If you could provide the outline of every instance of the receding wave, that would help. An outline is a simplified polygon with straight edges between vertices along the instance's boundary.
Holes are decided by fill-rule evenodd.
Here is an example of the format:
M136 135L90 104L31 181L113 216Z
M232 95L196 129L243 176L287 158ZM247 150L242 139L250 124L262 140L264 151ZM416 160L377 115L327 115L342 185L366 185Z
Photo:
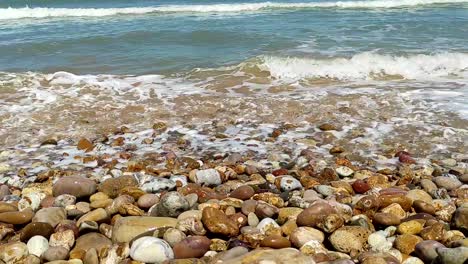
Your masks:
M468 0L402 0L398 1L392 0L376 0L372 1L348 1L326 2L313 2L291 3L272 2L250 3L228 4L190 5L170 5L162 6L140 7L110 8L33 8L26 7L22 8L4 8L0 9L0 20L28 18L67 17L97 17L119 15L136 15L152 13L230 13L269 10L290 9L327 8L361 9L384 8L398 8L429 5L440 4L447 4L468 3Z
M458 79L462 78L464 79L468 78L468 53L442 53L430 55L421 54L405 56L384 55L368 52L355 55L350 58L340 58L322 59L306 58L284 57L262 57L259 68L270 73L272 77L280 79L317 79L326 78L342 80L365 80L392 77L399 79L419 80Z

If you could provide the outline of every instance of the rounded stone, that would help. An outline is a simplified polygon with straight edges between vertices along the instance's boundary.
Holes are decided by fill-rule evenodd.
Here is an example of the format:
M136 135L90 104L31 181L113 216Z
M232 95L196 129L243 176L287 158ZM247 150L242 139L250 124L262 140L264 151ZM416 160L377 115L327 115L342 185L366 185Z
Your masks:
M352 185L353 190L357 193L362 194L368 191L370 188L369 184L368 184L363 180L357 179L359 180L354 181Z
M32 220L32 222L42 222L47 223L54 227L61 221L67 218L66 210L64 208L58 207L50 207L46 208L43 208L38 211L37 211Z
M236 236L239 232L239 226L233 221L226 216L221 210L211 207L207 207L203 209L202 216L202 221L204 225L210 232L227 236Z
M252 213L249 213L247 217L248 221L248 225L254 227L258 225L259 221L259 220L255 213L251 212Z
M291 245L290 241L286 238L282 236L278 235L269 235L262 240L260 244L263 247L269 247L274 249L278 249L291 247Z
M251 186L247 185L244 185L237 188L233 191L230 193L230 197L231 197L243 200L247 200L251 198L255 193L255 191Z
M49 246L49 242L48 241L45 237L41 236L33 236L32 239L31 237L27 243L27 246L29 254L32 254L38 257L42 257L40 256L47 250Z
M280 227L275 220L274 220L270 218L263 218L259 223L256 228L263 234L265 234L270 230L275 229L279 229Z
M242 203L241 210L243 214L247 215L252 212L255 212L256 207L258 202L255 200L247 200Z
M137 261L148 263L161 263L167 260L170 260L174 258L174 253L172 249L168 243L161 239L154 237L141 237L133 242L130 250L130 254L131 258Z
M60 195L55 198L53 206L58 207L66 207L70 205L74 205L76 201L76 197L72 195L68 194L62 194L64 195Z
M173 247L175 247L173 246L186 238L186 237L185 233L184 233L178 229L174 228L168 228L170 229L166 230L163 236L163 239L167 242Z
M18 263L20 259L28 255L28 248L26 244L21 242L8 242L10 243L2 244L0 246L0 260L4 261L6 263Z
M416 244L414 252L416 255L426 263L430 263L435 259L436 259L438 255L436 251L437 248L444 248L446 247L442 244L436 241L430 240L426 240L420 242Z
M75 238L74 233L72 230L67 230L63 231L57 232L51 235L49 245L52 246L61 246L66 248L69 249L72 247L75 242Z
M465 207L459 207L454 213L452 221L454 226L458 229L465 230L463 231L468 231L468 207L464 206Z
M20 235L20 240L23 242L27 242L31 237L36 236L40 236L45 237L47 240L54 231L54 229L49 223L37 222L32 222L27 225L21 230Z
M448 264L463 264L468 263L468 247L459 247L455 248L436 248L436 251L438 255L441 262L441 263Z
M302 188L302 185L300 181L295 178L291 176L283 176L279 177L279 184L278 184L281 191L290 191L300 189Z
M263 202L259 202L256 207L255 210L255 214L261 219L268 217L270 218L277 215L279 213L279 209L276 207L270 204Z
M409 192L405 195L409 198L414 202L414 201L419 200L423 201L427 203L431 203L432 201L432 197L428 193L423 190L418 189L414 189L409 191L407 191Z
M15 205L10 203L4 202L0 202L0 213L9 212L14 212L18 211L18 207Z
M395 239L394 246L396 249L400 250L401 253L406 254L410 254L414 251L416 246L419 242L423 241L423 239L415 235L409 234L404 234L399 236Z
M101 184L98 189L99 191L104 193L108 195L110 198L114 198L118 196L122 189L126 188L127 187L133 187L138 186L138 182L133 175L126 175L115 178L111 178L107 179L103 182Z
M397 232L401 234L409 234L414 235L418 234L422 231L424 227L422 223L420 221L414 220L410 220L412 221L407 221L400 224L397 228Z
M340 166L335 169L337 170L335 170L338 175L342 177L350 177L354 172L351 168L344 166Z
M458 179L454 177L438 176L439 177L435 177L433 180L436 185L441 188L444 188L449 191L454 190L460 187L463 184Z
M218 171L214 169L207 169L205 170L199 170L195 171L195 174L193 178L192 178L195 183L202 185L212 186L213 185L220 185L222 182L221 177Z
M165 228L175 227L177 223L177 218L161 217L137 216L129 216L120 218L116 221L112 230L112 239L114 243L130 242L133 239L138 236L153 230Z
M69 194L79 198L83 197L87 197L91 195L96 192L97 187L96 183L92 180L84 177L78 176L68 176L60 178L54 185L53 188L53 196L56 197L63 194Z
M162 196L159 202L156 206L150 213L150 215L155 216L172 217L176 217L185 211L189 210L189 204L187 200L180 193L176 192L169 192Z
M148 193L139 197L138 202L137 202L139 207L145 209L147 209L158 203L159 199L159 196L155 194L149 193Z
M57 247L50 247L42 254L42 258L47 261L50 261L63 260L67 259L69 255L69 250L66 248L59 246L55 246Z
M337 213L335 209L329 204L325 202L316 202L311 205L311 206L307 208L303 211L297 216L296 222L298 226L308 226L313 227L317 225L319 223L328 215Z
M417 213L425 213L433 215L435 215L436 211L436 208L430 203L425 202L421 200L415 200L413 203L413 207Z
M277 222L280 224L282 224L291 219L295 221L296 220L298 215L303 211L303 209L295 207L283 207L285 208L280 208L279 210Z
M372 233L368 238L368 242L370 246L372 249L373 250L377 252L388 252L392 247L392 242L388 241L386 237L382 234L378 232L374 233Z
M308 242L312 240L319 241L317 242L323 243L325 237L323 232L317 229L310 227L298 227L293 231L289 237L290 240L295 247L300 248Z
M190 236L175 244L173 248L175 259L195 258L199 258L203 256L210 248L211 240L204 236Z
M400 223L400 217L397 216L393 214L387 213L376 213L374 216L373 222L376 224L384 226L390 226L399 225Z
M99 233L93 233L95 232L91 233L88 233L83 235L79 237L76 241L75 247L73 249L70 253L70 254L74 254L76 252L85 252L90 249L94 248L99 251L105 247L109 247L112 243L110 239L109 239L105 236Z
M357 226L343 226L334 232L329 238L330 242L335 249L341 252L348 253L354 250L357 251L361 251L366 243L369 236L371 232L367 229L363 227Z
M0 222L16 225L26 224L26 223L30 222L34 214L34 213L31 208L27 208L21 211L15 211L0 213Z

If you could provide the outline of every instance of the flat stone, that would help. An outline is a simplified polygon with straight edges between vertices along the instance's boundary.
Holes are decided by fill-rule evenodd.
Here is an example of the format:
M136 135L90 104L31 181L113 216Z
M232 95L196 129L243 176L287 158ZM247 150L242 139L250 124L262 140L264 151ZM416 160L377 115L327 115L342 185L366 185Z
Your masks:
M59 247L50 247L43 253L42 257L45 261L49 261L64 260L68 258L69 254L69 250L66 248L58 246Z
M17 225L24 224L30 222L34 214L30 207L21 211L12 211L8 212L0 213L0 222Z
M81 236L77 239L74 247L70 253L70 255L78 254L84 257L84 253L90 249L93 248L99 251L104 248L112 245L112 241L105 236L99 233L88 233Z
M290 241L286 238L282 236L278 235L269 235L262 240L260 244L261 246L266 247L277 249L292 247Z
M261 249L257 249L250 252L233 258L227 259L221 262L223 264L254 263L284 263L307 264L316 264L312 257L308 256L293 248L284 248L282 249L267 249L269 250Z
M97 187L96 183L92 180L84 177L78 176L67 176L61 178L54 184L53 189L53 196L56 197L63 194L69 194L74 196L78 198L85 197L89 196L96 192Z
M177 223L177 218L163 217L137 216L129 216L127 217L123 217L118 219L115 224L113 228L112 235L112 241L115 243L130 242L134 238L138 236L147 232L161 228L166 228L175 227Z
M35 216L33 217L32 222L40 222L47 223L54 227L61 221L67 218L66 210L64 208L58 207L50 207L46 208L43 208L36 212Z
M438 176L439 177L435 177L433 180L436 184L438 186L441 188L444 188L448 190L448 191L453 190L458 188L463 184L456 178L452 177Z

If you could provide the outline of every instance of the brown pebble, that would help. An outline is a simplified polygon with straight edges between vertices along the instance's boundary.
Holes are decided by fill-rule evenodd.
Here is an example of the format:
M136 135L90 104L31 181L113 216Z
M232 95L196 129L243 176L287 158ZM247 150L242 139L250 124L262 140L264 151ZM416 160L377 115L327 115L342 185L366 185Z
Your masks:
M276 249L291 247L291 245L290 241L286 238L282 236L276 235L271 235L266 237L261 241L260 245L263 247L268 247Z
M32 218L34 214L30 207L22 211L8 212L0 213L0 222L17 225L21 224L25 224L31 221Z
M376 213L374 216L373 222L376 224L384 226L393 226L398 225L400 224L400 220L399 217L393 214L387 213Z
M368 185L365 181L357 179L352 185L353 190L357 193L361 194L367 192L370 188L369 183Z
M408 234L404 234L399 236L395 239L394 246L395 248L399 250L403 253L406 254L410 254L415 250L415 246L420 242L424 240L423 239L415 235Z
M86 151L87 152L92 151L94 149L94 145L88 139L84 138L83 138L81 139L80 139L77 145L77 149Z
M20 232L20 239L22 242L26 242L32 237L38 235L47 238L48 240L52 233L54 233L54 229L50 224L42 222L32 222L25 226Z
M417 200L413 202L413 207L417 213L426 213L431 215L435 215L436 209L433 205L428 203L421 200Z
M386 207L391 204L394 203L398 203L405 211L409 211L411 209L412 201L410 198L402 194L387 194L385 195L381 195L379 196L380 206L382 208Z
M17 206L13 205L14 204L4 202L0 202L0 213L9 212L13 212L18 211L18 210Z
M210 248L211 240L204 236L190 236L177 243L173 247L174 255L176 259L195 258L199 258L203 256Z
M230 197L231 197L243 200L247 200L251 198L255 193L255 191L251 186L247 185L244 185L239 187L232 192L231 191Z
M212 233L219 234L232 237L232 236L236 236L239 232L239 228L237 223L228 218L221 210L215 208L209 207L203 208L202 217L202 221L205 227Z
M328 215L337 213L335 209L332 206L325 202L316 202L310 206L300 213L297 217L296 222L298 226L308 226L313 227L317 225L319 223Z

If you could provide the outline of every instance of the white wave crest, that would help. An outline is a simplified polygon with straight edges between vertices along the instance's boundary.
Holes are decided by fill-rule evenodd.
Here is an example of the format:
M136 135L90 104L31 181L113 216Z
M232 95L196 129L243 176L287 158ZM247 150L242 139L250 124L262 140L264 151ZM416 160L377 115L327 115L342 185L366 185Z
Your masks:
M445 4L468 3L468 0L375 0L371 1L348 1L326 2L283 3L279 2L244 3L234 4L187 5L174 5L143 7L109 8L33 8L26 7L22 8L4 8L0 9L0 20L28 18L67 17L98 17L118 15L136 15L159 12L164 13L224 13L256 11L278 9L326 8L393 8L419 6L438 4Z
M405 79L416 80L433 80L450 78L453 79L468 78L468 53L443 53L431 55L420 54L408 56L400 56L382 55L369 52L358 54L350 58L317 59L282 57L263 57L260 66L262 69L270 72L271 76L280 79L299 79L326 78L344 80L367 80L389 76L398 76Z

